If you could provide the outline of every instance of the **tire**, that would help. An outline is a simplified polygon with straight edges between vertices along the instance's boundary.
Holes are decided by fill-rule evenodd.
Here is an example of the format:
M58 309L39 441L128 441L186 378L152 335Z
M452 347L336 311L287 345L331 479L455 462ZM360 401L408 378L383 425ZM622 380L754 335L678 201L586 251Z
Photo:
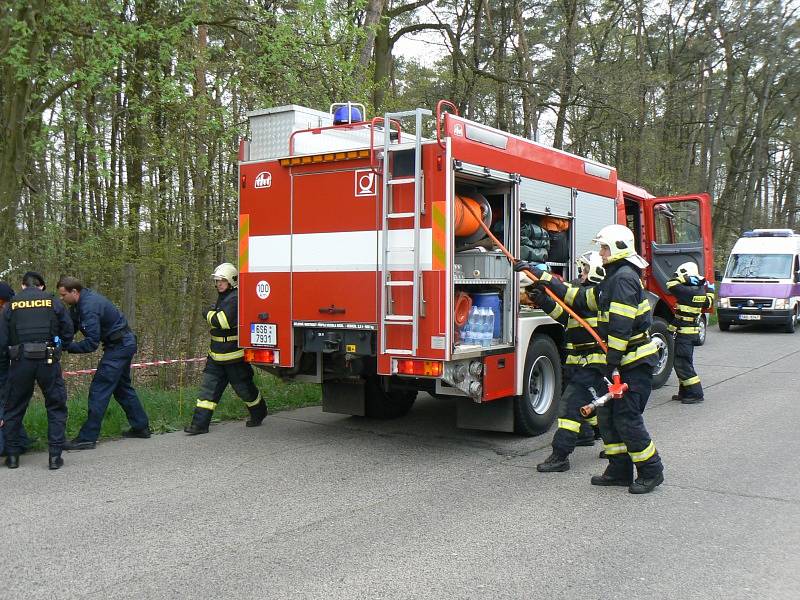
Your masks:
M516 433L526 436L540 435L548 430L556 417L562 389L562 374L561 359L557 346L548 335L534 335L526 353L525 365L523 377L523 395L514 397L514 425Z
M410 411L416 399L418 392L414 390L394 389L385 390L383 386L382 377L378 376L370 376L365 379L365 412L367 417L379 419L392 419L402 417Z
M796 306L788 322L784 327L784 333L794 333L796 329L796 325L798 316L798 310Z
M656 343L659 348L658 362L654 369L653 373L652 388L657 389L663 386L669 378L673 369L674 355L674 339L672 335L669 331L667 322L662 317L654 317L650 330L651 337Z
M729 331L732 322L721 320L721 318L718 322L718 326L721 332L722 331Z
M707 316L704 312L701 316L699 323L699 330L700 330L698 339L694 343L695 346L703 346L706 341L708 322Z

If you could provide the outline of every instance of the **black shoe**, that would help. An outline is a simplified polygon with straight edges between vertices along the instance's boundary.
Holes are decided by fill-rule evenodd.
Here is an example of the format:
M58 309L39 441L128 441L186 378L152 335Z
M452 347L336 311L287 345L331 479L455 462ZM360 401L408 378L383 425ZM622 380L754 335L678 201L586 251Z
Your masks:
M15 469L19 467L19 455L8 455L5 459L5 465L10 469Z
M590 447L594 446L595 441L594 434L585 437L581 437L577 438L576 442L576 446Z
M605 474L597 475L591 477L591 484L598 486L616 486L627 487L632 485L631 480L626 478L615 478Z
M664 481L663 474L659 474L652 478L646 478L638 477L629 487L629 492L632 494L643 494L651 492Z
M259 427L268 414L266 403L262 401L253 407L248 408L250 415L246 423L246 427Z
M681 403L684 404L696 404L701 403L704 401L704 397L685 397L681 399Z
M681 401L685 398L682 395L678 394L674 395L673 395L671 399L673 401Z
M544 462L537 465L537 471L542 472L564 472L570 470L570 465L568 457L553 452Z
M599 453L598 458L602 459L606 459L607 458L605 449L603 450Z
M132 438L149 439L151 436L151 431L147 428L138 430L132 428L122 432L122 438Z
M96 442L92 441L88 441L82 440L75 438L75 439L65 442L63 446L64 450L72 451L76 451L92 449L96 449Z
M63 458L59 455L50 455L49 458L49 470L58 470L63 466L64 462Z
M188 434L188 435L192 435L205 434L209 432L208 426L204 427L198 425L193 422L184 428L184 432Z
M594 427L593 429L594 439L597 440L601 440L602 438L599 427Z

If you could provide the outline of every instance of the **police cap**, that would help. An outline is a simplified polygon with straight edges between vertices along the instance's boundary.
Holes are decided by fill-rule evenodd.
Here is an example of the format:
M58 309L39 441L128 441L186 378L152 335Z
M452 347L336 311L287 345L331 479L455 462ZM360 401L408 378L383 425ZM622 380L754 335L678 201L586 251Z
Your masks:
M9 301L13 298L15 294L13 289L5 282L0 282L0 300Z
M42 275L37 272L29 271L24 274L22 280L24 284L27 281L32 283L34 285L41 285L44 291L46 287L45 281ZM38 283L31 282L30 280L38 281Z

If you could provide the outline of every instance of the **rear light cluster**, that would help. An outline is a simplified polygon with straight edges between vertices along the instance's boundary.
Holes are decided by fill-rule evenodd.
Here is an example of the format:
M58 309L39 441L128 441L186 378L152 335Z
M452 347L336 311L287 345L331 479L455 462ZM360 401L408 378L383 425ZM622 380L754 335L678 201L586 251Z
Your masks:
M396 368L395 373L405 375L437 377L443 376L443 362L437 361L410 359L398 359L395 364Z
M279 351L274 349L246 348L244 351L244 360L249 363L270 364L279 364Z

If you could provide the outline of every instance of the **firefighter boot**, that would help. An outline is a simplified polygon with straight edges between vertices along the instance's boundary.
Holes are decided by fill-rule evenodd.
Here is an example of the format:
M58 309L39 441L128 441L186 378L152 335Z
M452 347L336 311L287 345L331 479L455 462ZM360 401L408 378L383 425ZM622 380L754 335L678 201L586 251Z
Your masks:
M672 396L671 400L674 401L682 401L684 397L680 393Z
M246 422L246 427L256 427L261 425L268 412L266 404L260 395L253 406L248 405L247 407L250 416Z
M60 454L49 454L49 470L56 470L60 469L63 465L64 461Z
M567 455L560 454L554 450L547 458L544 462L537 465L537 471L542 472L564 472L570 470L570 463Z
M664 481L663 473L660 473L650 478L637 477L635 481L629 486L629 492L632 494L643 494L651 492Z
M632 485L633 476L631 464L629 474L624 473L627 469L621 465L613 465L609 464L604 473L600 475L591 476L591 484L598 486L616 486L627 487Z
M197 407L194 412L191 423L183 429L187 434L192 435L204 434L209 432L209 427L213 413L211 409Z
M6 466L10 469L15 469L19 467L19 455L7 454L5 461Z

